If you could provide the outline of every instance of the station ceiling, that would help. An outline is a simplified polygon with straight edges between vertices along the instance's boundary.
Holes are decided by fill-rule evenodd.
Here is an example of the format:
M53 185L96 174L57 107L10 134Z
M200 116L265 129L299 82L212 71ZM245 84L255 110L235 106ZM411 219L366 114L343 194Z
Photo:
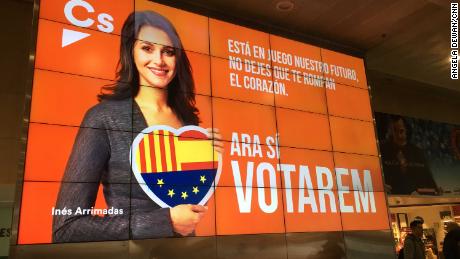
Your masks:
M267 29L292 38L356 55L365 57L368 70L413 80L426 84L456 91L460 91L460 81L450 79L450 1L444 0L292 0L285 1L281 0L176 0L163 2L190 9L204 10L213 14L263 29ZM289 11L281 11L277 6L285 7L291 5L285 2L292 2L293 8Z

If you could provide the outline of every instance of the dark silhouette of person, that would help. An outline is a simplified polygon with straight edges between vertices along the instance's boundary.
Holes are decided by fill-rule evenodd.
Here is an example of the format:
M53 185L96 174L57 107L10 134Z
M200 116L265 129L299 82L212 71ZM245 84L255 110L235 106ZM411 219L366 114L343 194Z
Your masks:
M425 259L425 248L424 244L422 240L423 234L423 224L420 220L415 220L410 223L410 226L412 233L408 234L406 237L404 241L404 246L403 250L404 256L405 259Z
M457 223L453 222L449 222L447 226L447 233L444 240L443 245L443 254L445 258L446 259L456 259L460 258L460 227Z

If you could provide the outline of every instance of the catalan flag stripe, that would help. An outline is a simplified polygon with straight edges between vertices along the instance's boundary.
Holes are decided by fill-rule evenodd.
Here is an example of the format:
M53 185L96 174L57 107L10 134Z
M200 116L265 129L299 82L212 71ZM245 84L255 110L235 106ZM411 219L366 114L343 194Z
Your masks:
M145 148L144 147L145 156L145 160L146 168L147 172L152 172L151 161L150 146L149 139L148 135L145 135L143 139L144 140L144 144Z
M175 139L176 137L172 134L169 135L169 140L171 151L171 157L172 167L172 171L177 171L177 164L175 150Z
M144 140L141 140L139 147L140 154L140 158L141 172L146 172L145 161L145 154L144 150L145 148L144 144Z
M164 132L163 140L164 138L165 156L166 164L167 166L166 171L172 171L172 165L171 152L171 148L169 140L169 137L170 133L168 132Z
M155 161L157 170L159 172L164 171L164 170L161 164L161 157L162 155L160 149L160 144L159 146L160 139L158 133L158 131L156 131L152 133L154 137L154 146L156 157Z
M165 131L161 130L159 132L159 143L161 155L161 163L163 171L167 171L167 166L166 162L165 149L164 132Z
M148 172L155 172L157 171L156 162L156 156L155 149L154 144L155 146L154 138L153 134L148 134L149 141L150 155L150 162L152 170Z

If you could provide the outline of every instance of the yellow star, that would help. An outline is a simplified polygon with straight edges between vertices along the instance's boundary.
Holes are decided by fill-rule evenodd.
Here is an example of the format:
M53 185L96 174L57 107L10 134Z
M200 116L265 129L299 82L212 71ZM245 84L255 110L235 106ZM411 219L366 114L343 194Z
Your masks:
M175 194L173 189L169 190L168 189L168 194L166 194L172 198Z
M163 184L164 186L164 182L163 179L158 179L157 181L157 185L160 185L161 188Z
M188 197L187 192L182 192L182 195L181 196L184 200Z
M200 181L204 184L206 180L205 176L200 176Z
M200 191L199 190L198 187L193 187L193 191L192 192L196 194Z

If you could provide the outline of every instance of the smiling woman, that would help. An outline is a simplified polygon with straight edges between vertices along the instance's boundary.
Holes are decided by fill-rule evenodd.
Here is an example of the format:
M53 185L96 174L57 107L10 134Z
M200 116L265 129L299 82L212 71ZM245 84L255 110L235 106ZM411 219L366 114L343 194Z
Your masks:
M119 100L134 97L138 105L145 108L144 97L152 97L156 103L160 97L164 97L167 105L184 125L195 125L199 124L198 111L195 105L195 87L190 64L180 39L173 25L165 18L159 14L151 11L145 11L132 13L127 19L122 30L119 67L117 74L117 84L104 88L110 93L98 95L100 100Z
M152 11L133 12L123 24L116 84L102 88L105 91L98 96L100 103L91 108L85 115L68 161L56 204L56 210L65 210L70 213L53 214L53 242L71 242L117 240L165 237L177 235L182 236L193 234L195 228L207 210L206 206L187 204L178 205L171 208L161 208L150 199L138 184L132 184L132 178L130 158L130 148L132 144L132 134L138 133L152 125L162 125L178 128L188 125L199 125L198 110L195 106L195 89L190 64L178 35L172 24L164 17ZM101 217L96 215L76 213L77 210L93 210L100 183L103 187L104 195L108 207L121 213L108 214ZM217 151L221 150L221 141L213 141ZM220 135L209 130L210 136L219 139Z

